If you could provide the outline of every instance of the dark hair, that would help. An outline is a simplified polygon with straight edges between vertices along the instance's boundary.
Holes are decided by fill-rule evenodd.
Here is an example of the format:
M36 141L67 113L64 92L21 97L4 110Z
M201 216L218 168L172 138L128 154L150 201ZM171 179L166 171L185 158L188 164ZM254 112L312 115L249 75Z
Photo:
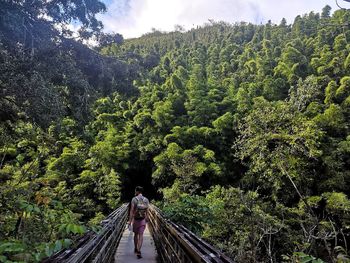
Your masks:
M135 192L139 192L142 193L143 191L143 187L139 186L138 185L135 189Z

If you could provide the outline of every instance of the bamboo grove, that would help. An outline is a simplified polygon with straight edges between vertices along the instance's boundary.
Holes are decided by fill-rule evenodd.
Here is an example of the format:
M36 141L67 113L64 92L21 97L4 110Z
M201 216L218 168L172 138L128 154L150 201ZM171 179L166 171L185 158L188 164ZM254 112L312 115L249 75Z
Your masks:
M106 8L98 1L90 1L90 16L79 17L79 1L58 1L62 8L58 10L48 4L19 4L15 1L2 1L0 8L0 262L36 262L71 244L87 230L98 231L100 221L111 211L130 198L134 185L143 184L148 195L174 221L183 224L239 262L349 262L350 240L350 41L350 10L337 10L333 13L328 5L319 13L314 12L296 17L291 25L284 18L278 25L270 22L263 24L212 22L187 31L178 26L175 31L167 33L155 30L139 38L123 40L119 34L107 35L101 32L102 25L94 16ZM84 26L75 40L65 26L72 19L79 19ZM100 43L92 49L82 43L92 36ZM47 21L39 15L43 9L52 19Z

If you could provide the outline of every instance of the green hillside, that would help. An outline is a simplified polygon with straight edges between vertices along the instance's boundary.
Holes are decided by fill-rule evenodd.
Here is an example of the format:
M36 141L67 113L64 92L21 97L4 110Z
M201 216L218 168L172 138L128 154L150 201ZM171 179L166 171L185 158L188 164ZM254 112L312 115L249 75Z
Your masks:
M328 5L320 12L297 16L291 26L283 19L280 24L260 24L213 22L186 32L179 31L167 33L154 31L139 38L123 40L120 35L104 35L94 15L104 9L103 3L91 0L91 16L87 22L61 1L65 16L49 6L30 7L5 0L0 5L0 262L36 262L71 244L88 229L97 230L101 219L122 203L130 200L135 185L144 185L146 194L174 221L183 224L239 262L349 262L350 240L350 11L338 10L333 13ZM69 17L80 20L86 27L79 40L73 40L68 32L57 29L54 24L69 21ZM93 34L99 40L100 46L90 49L82 43ZM57 20L47 21L36 10L45 10Z

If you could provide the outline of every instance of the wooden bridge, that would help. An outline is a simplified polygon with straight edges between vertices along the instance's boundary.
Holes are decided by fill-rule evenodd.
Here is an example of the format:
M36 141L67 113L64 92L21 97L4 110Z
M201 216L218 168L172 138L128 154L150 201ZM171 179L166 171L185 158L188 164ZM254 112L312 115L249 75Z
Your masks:
M128 215L128 206L124 204L109 215L106 219L102 221L102 229L97 233L89 232L82 237L75 248L66 249L61 251L49 258L43 261L43 263L54 263L58 262L71 263L82 263L86 262L97 263L106 263L119 262L131 263L135 261L140 263L159 262L185 263L190 262L203 262L208 263L212 262L221 263L233 263L233 261L222 253L206 242L184 227L176 224L165 218L157 207L151 205L149 209L149 221L144 236L144 240L142 248L142 259L137 259L134 253L133 234L126 227Z

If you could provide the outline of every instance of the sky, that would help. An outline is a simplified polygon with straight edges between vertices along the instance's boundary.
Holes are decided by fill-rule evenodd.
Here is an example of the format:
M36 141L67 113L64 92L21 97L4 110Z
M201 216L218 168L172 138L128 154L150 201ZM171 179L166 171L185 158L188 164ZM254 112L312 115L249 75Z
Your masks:
M163 31L173 31L176 25L181 25L187 30L191 29L208 22L208 19L216 21L223 21L231 23L243 21L258 24L265 23L269 20L278 24L282 18L286 18L288 23L292 23L295 17L312 11L321 12L322 8L327 4L331 6L333 11L339 9L335 3L335 0L103 0L109 10L106 13L99 16L105 27L104 31L109 33L113 32L122 34L124 38L129 38L138 37L148 32L151 32L152 28ZM349 4L340 0L338 2L349 8Z

